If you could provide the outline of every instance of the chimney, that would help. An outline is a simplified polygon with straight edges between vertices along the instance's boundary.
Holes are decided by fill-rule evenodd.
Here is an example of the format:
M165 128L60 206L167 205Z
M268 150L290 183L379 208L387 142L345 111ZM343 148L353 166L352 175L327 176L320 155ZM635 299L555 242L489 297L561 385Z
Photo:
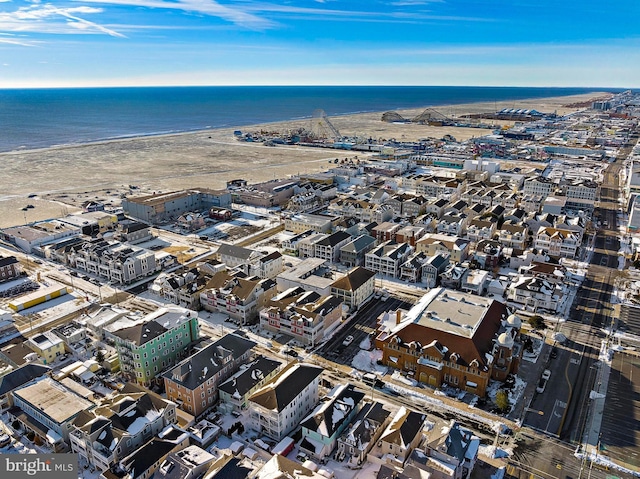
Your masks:
M402 313L400 309L399 308L396 312L396 324L400 324L400 323L402 319Z

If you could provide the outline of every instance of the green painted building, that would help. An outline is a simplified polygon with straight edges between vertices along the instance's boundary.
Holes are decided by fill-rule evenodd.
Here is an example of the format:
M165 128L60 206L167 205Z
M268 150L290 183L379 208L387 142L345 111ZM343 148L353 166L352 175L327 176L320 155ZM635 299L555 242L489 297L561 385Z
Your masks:
M120 363L121 372L128 376L129 380L144 386L149 387L160 373L188 356L190 348L199 337L199 326L197 312L178 307L159 308L159 309L131 325L113 331L107 334L114 340Z

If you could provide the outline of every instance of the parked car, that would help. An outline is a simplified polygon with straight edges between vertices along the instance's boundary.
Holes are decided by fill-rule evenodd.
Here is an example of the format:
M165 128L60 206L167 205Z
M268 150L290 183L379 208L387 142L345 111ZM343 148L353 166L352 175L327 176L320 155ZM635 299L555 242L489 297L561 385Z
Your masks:
M536 388L536 392L539 393L543 393L546 387L546 385L551 375L551 371L547 369L545 369L542 375Z
M550 356L553 359L557 358L558 353L557 348L554 347L551 349Z
M288 349L284 351L284 354L288 355L292 357L297 357L300 355L293 349Z
M350 335L348 336L347 336L343 342L344 347L345 346L349 346L354 340L354 337Z
M9 445L11 443L11 439L9 435L5 433L1 434L0 435L0 447L4 447Z

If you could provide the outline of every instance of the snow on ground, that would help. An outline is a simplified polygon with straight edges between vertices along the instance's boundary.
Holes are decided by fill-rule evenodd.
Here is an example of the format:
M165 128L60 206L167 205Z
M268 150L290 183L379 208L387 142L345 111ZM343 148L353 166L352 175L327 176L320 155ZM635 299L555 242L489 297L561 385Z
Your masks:
M599 454L591 453L587 453L586 456L588 461L589 461L609 469L615 470L629 474L635 477L640 477L640 472L631 470L623 467L617 464L609 459L605 456ZM577 452L573 455L579 459L583 459L585 457L585 453L581 452Z
M529 362L536 363L542 350L544 342L540 339L529 335L529 337L532 341L533 352L524 351L522 356L523 360L525 360Z
M47 315L56 316L62 316L89 305L85 301L85 296L78 296L72 292L58 297L23 310L19 311L18 314L25 316L46 311ZM80 304L75 304L77 299ZM64 287L60 284L60 288Z
M496 459L499 458L505 458L510 456L514 452L508 448L504 449L491 445L480 445L479 448L478 454L487 457Z
M376 361L382 358L382 350L375 350L369 351L365 349L361 349L356 355L352 361L351 365L358 370L366 372L373 372L380 375L384 375L388 369L384 366L378 365Z
M519 400L523 394L527 384L525 381L518 376L514 375L515 380L512 388L510 389L505 388L503 389L507 390L509 402L512 406L516 404ZM503 383L499 381L490 380L487 389L487 396L491 401L495 403L496 395L499 390L503 388Z

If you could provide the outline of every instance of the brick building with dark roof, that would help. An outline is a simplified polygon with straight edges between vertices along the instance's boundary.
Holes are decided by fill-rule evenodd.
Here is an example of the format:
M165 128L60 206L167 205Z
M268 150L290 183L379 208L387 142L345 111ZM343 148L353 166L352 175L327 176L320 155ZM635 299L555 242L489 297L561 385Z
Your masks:
M412 373L416 380L437 387L446 384L481 396L485 395L489 379L504 380L509 373L516 372L521 358L522 348L519 339L519 324L509 323L509 312L504 304L493 300L442 288L436 288L427 293L405 314L398 310L394 316L386 313L381 317L375 346L383 351L382 363Z

